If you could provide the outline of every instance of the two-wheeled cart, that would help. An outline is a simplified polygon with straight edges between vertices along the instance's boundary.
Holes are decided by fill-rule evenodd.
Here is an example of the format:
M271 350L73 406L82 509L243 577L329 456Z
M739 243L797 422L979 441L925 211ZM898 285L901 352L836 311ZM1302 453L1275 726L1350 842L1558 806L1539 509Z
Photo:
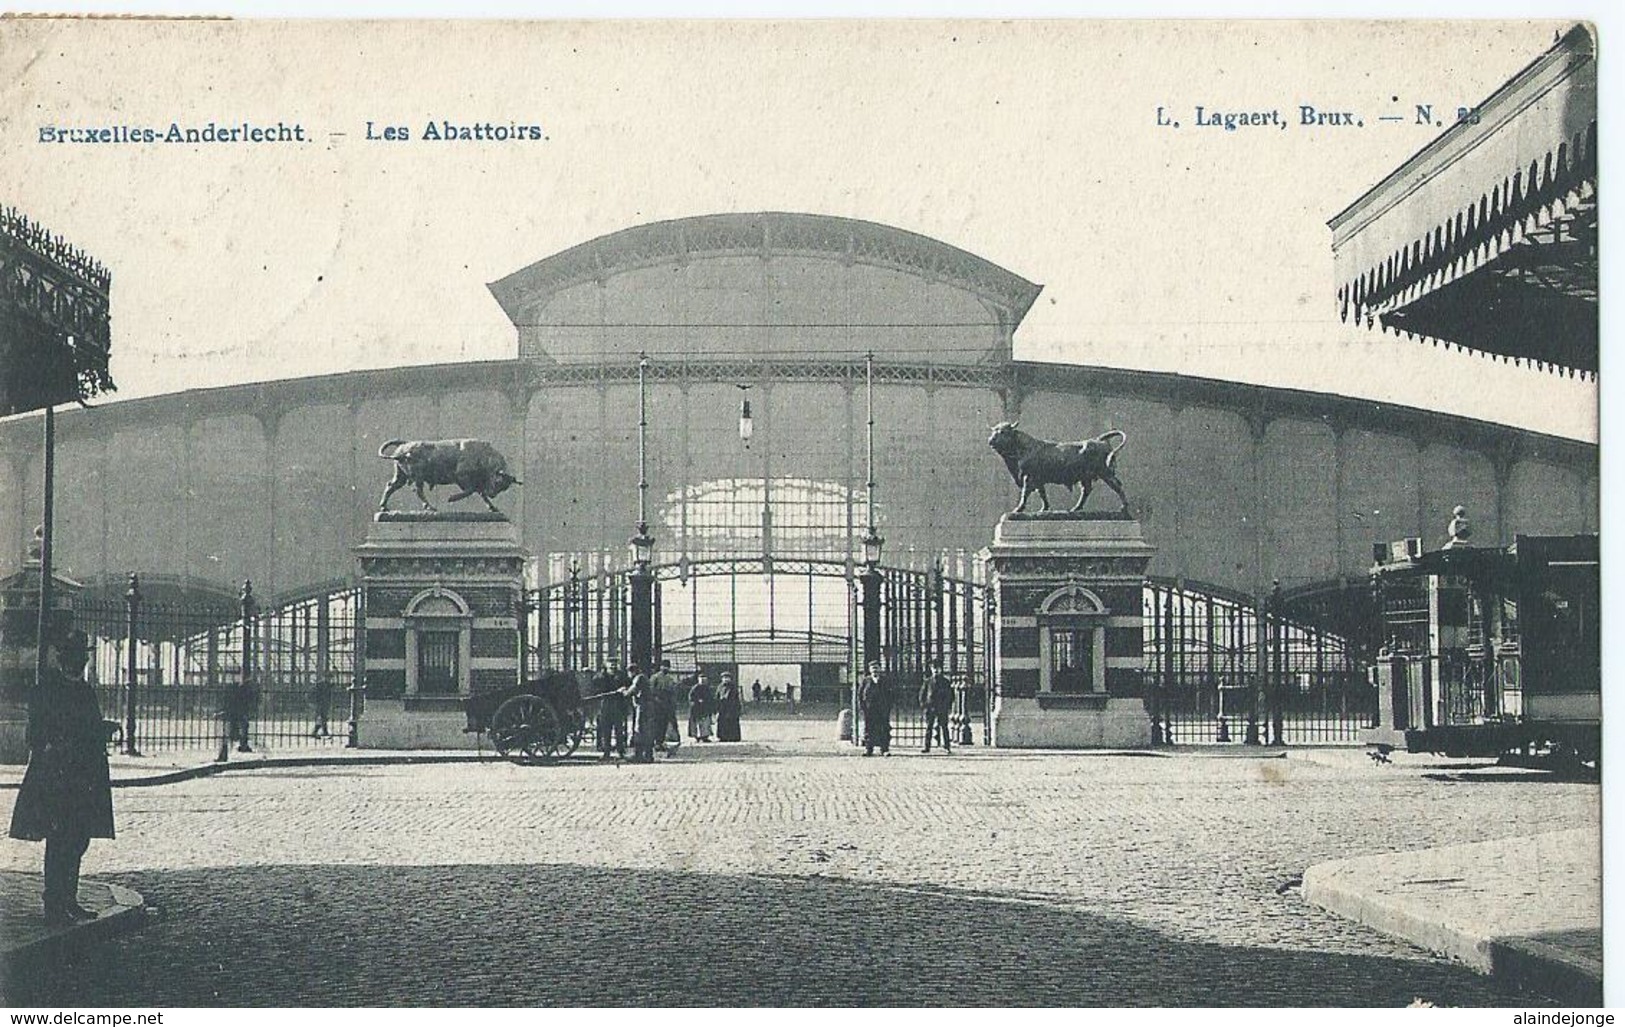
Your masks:
M573 754L583 739L586 729L586 712L576 676L569 671L557 671L510 688L477 692L464 700L466 723L464 731L488 734L496 751L503 756L534 762L550 762Z

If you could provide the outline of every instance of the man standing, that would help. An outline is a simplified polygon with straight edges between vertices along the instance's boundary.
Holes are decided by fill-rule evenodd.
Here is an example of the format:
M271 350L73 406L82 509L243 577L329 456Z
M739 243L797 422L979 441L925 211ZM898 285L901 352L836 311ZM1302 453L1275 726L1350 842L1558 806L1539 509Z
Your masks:
M655 747L666 753L668 758L674 757L679 749L681 735L677 720L678 691L679 683L677 676L672 672L670 660L661 660L659 672L654 675L652 682L654 692L660 704L661 723Z
M712 738L714 711L713 707L714 693L704 672L697 675L696 681L689 693L690 708L688 729L690 735L698 742L710 742Z
M650 678L641 665L634 665L630 681L622 690L630 704L634 716L633 737L634 754L632 763L652 763L656 732L664 730L664 716L659 711L660 703L654 691Z
M879 662L869 664L867 673L859 684L857 698L863 718L863 742L866 756L872 756L876 747L880 749L882 756L889 756L889 750L891 729L890 718L893 702L890 686L881 676Z
M933 658L930 662L930 671L920 688L918 700L925 717L926 729L924 752L930 753L934 736L939 738L944 752L951 752L948 722L954 700L952 682L943 671L940 658Z
M236 742L238 752L245 753L251 752L249 737L251 730L251 720L257 698L254 684L245 673L227 692L225 703L225 711L227 722L227 736L221 747L220 761L225 761L230 742Z
M114 838L106 730L94 691L83 678L90 647L86 633L73 628L49 646L45 672L29 700L32 732L30 760L17 796L9 832L12 838L45 841L44 868L44 913L48 922L61 925L98 916L77 903L80 867L91 838Z
M330 736L329 728L332 700L332 682L325 672L319 674L310 694L313 707L315 723L311 733L311 738L326 738Z
M626 701L615 675L610 669L602 666L591 682L593 694L600 697L596 725L596 738L601 760L608 760L614 752L624 758L626 745Z

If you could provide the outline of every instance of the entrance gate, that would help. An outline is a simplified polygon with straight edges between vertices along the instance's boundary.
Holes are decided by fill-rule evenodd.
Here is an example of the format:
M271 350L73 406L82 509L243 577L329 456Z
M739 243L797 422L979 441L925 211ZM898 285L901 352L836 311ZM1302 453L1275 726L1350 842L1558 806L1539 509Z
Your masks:
M799 703L827 704L832 719L837 708L851 708L856 725L855 684L862 671L861 635L864 614L856 566L843 560L710 559L652 567L654 578L654 652L680 672L738 673L740 665L800 664ZM949 574L943 561L928 569L881 567L881 662L897 693L892 736L897 745L924 745L925 720L915 698L931 657L940 658L957 691L953 731L985 741L989 717L986 591L963 558L954 561L965 574ZM611 659L626 663L630 652L631 594L628 570L576 559L564 579L528 593L525 624L526 674L534 676L545 667L591 671ZM750 681L740 681L746 702L752 700ZM763 682L764 687L783 692L783 683Z
M263 611L254 595L203 597L157 578L132 595L95 587L74 601L75 620L94 643L88 674L100 697L104 715L125 729L124 744L144 751L218 746L234 696L247 703L250 744L273 746L343 744L351 716L359 619L359 591L341 583ZM1343 583L1258 597L1180 579L1152 578L1144 589L1144 669L1148 712L1158 744L1352 744L1376 718L1376 690L1370 679L1369 589ZM741 666L797 665L797 694L785 696L782 681L762 684L804 706L852 712L855 739L862 736L854 686L862 672L863 613L859 570L846 561L752 559L665 564L654 567L654 651L681 672L738 673ZM956 688L952 734L986 744L992 708L989 592L963 557L927 568L881 567L879 627L883 670L894 686L893 742L901 747L923 745L925 724L916 696L932 657L939 657ZM629 654L631 593L626 570L576 561L564 580L527 592L521 636L527 678L547 667L587 671ZM740 681L748 703L752 682Z
M950 724L951 739L959 743L986 744L990 732L992 708L989 592L983 581L946 574L940 562L927 571L883 567L881 593L881 671L893 687L892 744L899 747L923 747L926 737L926 720L917 698L932 659L939 659L954 686L955 702ZM851 691L855 742L862 738L862 718ZM855 678L863 668L854 665Z
M1174 579L1152 578L1143 593L1145 673L1155 741L1166 744L1325 744L1358 742L1360 731L1376 723L1376 689L1369 676L1370 654L1361 645L1361 590L1291 594L1274 593L1261 599L1214 586Z

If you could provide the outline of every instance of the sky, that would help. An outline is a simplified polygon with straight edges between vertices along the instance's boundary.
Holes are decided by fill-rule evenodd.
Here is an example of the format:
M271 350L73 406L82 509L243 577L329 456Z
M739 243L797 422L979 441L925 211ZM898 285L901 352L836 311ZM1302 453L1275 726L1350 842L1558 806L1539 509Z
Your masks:
M1435 130L1373 120L1426 102L1448 110L1478 102L1549 46L1565 22L926 22L770 23L0 23L0 197L98 257L113 271L114 376L122 398L234 383L418 363L512 358L516 336L484 284L584 240L650 221L727 211L802 211L868 219L935 237L1045 286L1015 341L1017 357L1159 370L1383 399L1579 438L1597 437L1596 385L1343 325L1336 318L1329 219L1432 138ZM209 123L301 124L309 143L249 146L42 144L41 127ZM367 141L367 128L446 121L541 125L544 142ZM1197 130L1193 109L1295 113L1300 105L1357 112L1369 127ZM1158 126L1159 106L1183 127Z

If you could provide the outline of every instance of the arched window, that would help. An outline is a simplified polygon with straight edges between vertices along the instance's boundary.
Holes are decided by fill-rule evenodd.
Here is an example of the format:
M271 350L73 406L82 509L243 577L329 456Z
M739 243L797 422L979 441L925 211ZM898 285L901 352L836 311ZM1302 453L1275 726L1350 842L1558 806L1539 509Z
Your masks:
M469 694L471 678L472 616L467 602L456 592L437 586L419 593L407 604L404 617L406 629L406 694L410 697L456 696Z
M1038 612L1040 640L1040 691L1071 694L1106 693L1105 631L1108 612L1098 596L1090 590L1074 584L1070 584L1046 596Z
M829 558L852 553L855 536L861 535L865 518L862 493L837 482L792 477L715 479L672 491L665 497L661 517L668 538L685 540L684 550L692 557L740 555L813 556Z

